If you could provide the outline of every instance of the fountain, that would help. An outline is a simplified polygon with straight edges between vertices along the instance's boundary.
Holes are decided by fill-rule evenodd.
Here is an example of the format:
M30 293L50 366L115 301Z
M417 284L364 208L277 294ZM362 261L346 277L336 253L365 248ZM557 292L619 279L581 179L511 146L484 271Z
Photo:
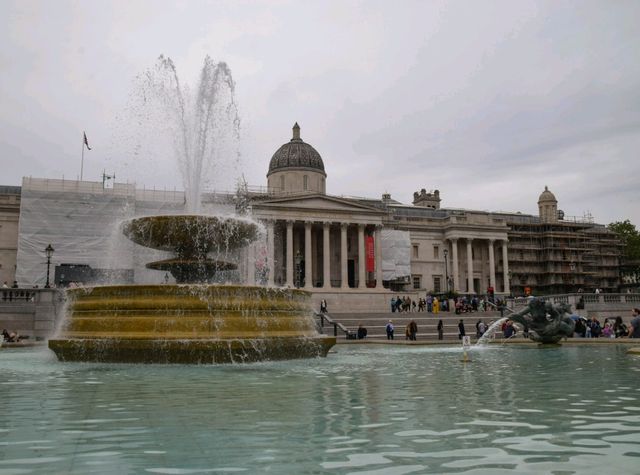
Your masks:
M556 304L537 298L533 298L524 309L509 316L511 320L521 324L528 329L530 339L543 344L557 344L563 337L571 337L573 334L575 323L570 317L570 306L562 303Z
M158 249L175 251L177 258L147 264L148 268L166 270L172 273L179 284L137 285L111 285L67 290L68 306L67 317L57 337L49 341L49 346L62 361L134 362L139 363L221 363L325 356L337 339L318 334L310 311L310 294L304 291L253 286L208 284L218 270L236 269L235 263L207 258L209 252L237 248L254 240L257 234L257 225L246 220L196 215L156 216L133 219L124 225L123 232L136 243Z
M218 272L237 269L233 254L258 238L258 225L248 219L200 214L201 188L208 170L214 167L218 151L214 145L225 127L231 125L233 135L237 135L238 123L230 71L224 63L213 63L207 56L196 98L192 98L182 89L171 59L160 57L155 73L145 75L145 101L155 99L165 107L163 124L172 121L176 127L174 151L179 157L184 180L187 214L139 217L125 222L121 231L132 241L144 247L175 253L173 258L147 263L146 268L172 273L177 284L139 285L112 285L71 289L66 292L68 301L67 316L56 337L49 341L49 346L61 361L85 361L151 363L223 363L325 356L337 339L319 334L311 313L310 293L299 290L269 288L253 286L212 284Z

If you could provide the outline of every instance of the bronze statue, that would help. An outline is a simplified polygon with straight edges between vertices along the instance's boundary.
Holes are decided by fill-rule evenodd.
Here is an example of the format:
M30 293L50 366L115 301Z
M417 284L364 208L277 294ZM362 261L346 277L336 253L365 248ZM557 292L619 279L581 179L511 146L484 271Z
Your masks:
M542 343L557 343L564 337L569 337L573 335L575 323L570 317L571 309L570 305L563 303L553 304L552 302L537 298L530 301L527 307L520 311L509 316L510 319L524 326L528 331L530 339Z

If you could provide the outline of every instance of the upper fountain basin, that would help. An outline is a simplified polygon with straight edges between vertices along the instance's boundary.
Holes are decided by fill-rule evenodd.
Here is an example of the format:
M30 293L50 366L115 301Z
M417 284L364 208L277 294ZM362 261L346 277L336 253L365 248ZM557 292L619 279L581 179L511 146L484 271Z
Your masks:
M176 252L180 256L188 256L203 255L209 252L228 252L245 246L257 239L258 231L258 225L250 221L231 217L196 215L162 215L137 218L130 220L123 225L123 233L134 242L143 246L159 250Z

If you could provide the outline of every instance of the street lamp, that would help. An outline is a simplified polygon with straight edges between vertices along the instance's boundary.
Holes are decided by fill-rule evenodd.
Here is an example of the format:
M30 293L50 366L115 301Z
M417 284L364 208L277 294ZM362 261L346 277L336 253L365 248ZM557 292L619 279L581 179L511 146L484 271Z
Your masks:
M50 270L51 258L54 252L54 249L50 243L45 249L45 253L47 258L47 274L45 288L50 288L50 282L49 278L50 274Z
M448 250L444 248L443 253L444 255L445 271L446 289L448 294L450 290L449 286L448 267L448 258L447 260L448 254Z

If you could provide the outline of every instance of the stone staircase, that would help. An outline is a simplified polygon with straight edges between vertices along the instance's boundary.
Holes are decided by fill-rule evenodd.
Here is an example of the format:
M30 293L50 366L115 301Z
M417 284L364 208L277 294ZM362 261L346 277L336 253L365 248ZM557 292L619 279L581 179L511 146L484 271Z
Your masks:
M367 340L386 340L386 333L385 328L388 321L392 319L395 329L395 340L405 340L405 327L411 320L415 321L418 327L417 340L438 340L437 327L438 321L442 318L444 326L444 340L458 340L458 323L461 318L464 322L466 334L475 339L476 331L475 325L480 318L488 327L491 322L497 320L501 317L500 312L494 311L482 311L457 314L453 312L441 312L437 314L425 312L379 313L329 313L330 318L335 322L342 325L350 332L356 332L361 323L368 331ZM333 325L324 328L324 333L333 334ZM347 335L342 331L338 330L338 339L344 339Z

